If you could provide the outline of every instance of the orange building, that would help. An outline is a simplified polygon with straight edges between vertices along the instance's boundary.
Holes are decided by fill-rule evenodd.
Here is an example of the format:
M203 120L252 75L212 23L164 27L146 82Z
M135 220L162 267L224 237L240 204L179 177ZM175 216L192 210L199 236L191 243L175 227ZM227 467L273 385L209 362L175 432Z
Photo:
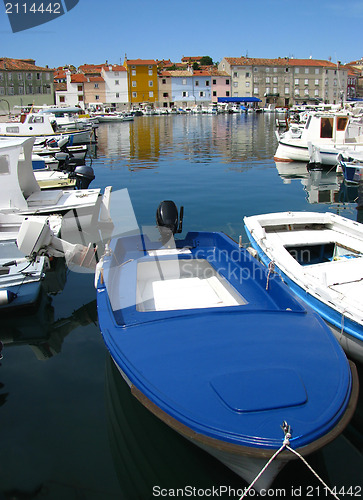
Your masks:
M142 59L131 60L125 59L124 65L127 70L128 75L128 88L131 105L134 104L148 103L153 104L158 101L158 86L157 63L155 60L140 60Z

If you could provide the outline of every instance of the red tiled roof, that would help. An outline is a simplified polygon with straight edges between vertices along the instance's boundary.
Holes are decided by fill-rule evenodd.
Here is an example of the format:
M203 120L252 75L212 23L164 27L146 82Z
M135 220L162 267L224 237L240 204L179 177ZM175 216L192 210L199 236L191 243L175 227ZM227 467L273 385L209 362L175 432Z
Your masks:
M144 60L140 59L132 60L126 59L127 66L128 65L157 65L157 62L154 60Z
M67 89L67 83L65 82L58 82L54 84L54 90L57 91L66 91Z
M54 71L49 68L40 67L35 65L35 61L32 59L15 59L3 57L4 58L0 58L0 70L9 70L14 71L18 70L25 71Z
M226 57L225 59L229 64L237 66L310 66L317 67L315 66L326 67L332 67L336 68L338 66L336 64L329 61L324 60L308 59L282 58L269 59L265 58L252 58L242 57L236 58Z
M71 77L71 82L74 83L83 83L88 81L86 76L85 75L81 73L76 73L78 74L72 74Z
M106 71L114 71L118 72L127 71L125 67L120 65L116 65L117 64L113 65L106 65L102 68Z
M204 56L197 56L193 57L182 57L181 61L184 62L196 62L200 61L203 57Z
M93 77L88 77L88 81L91 82L104 82L104 79L100 76L95 76ZM86 80L87 82L87 79Z

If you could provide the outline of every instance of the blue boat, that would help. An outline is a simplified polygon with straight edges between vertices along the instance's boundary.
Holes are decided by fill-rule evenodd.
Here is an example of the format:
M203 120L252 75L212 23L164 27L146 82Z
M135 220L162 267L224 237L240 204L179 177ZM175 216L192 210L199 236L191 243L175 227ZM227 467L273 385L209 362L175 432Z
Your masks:
M157 212L157 239L145 233L113 239L98 267L97 298L99 324L106 345L116 365L137 399L169 426L222 462L248 482L252 481L268 460L279 450L278 454L254 485L255 489L268 488L284 465L297 456L282 445L287 437L290 447L303 456L318 450L342 432L353 414L357 399L357 377L354 365L349 363L343 351L329 329L318 315L304 306L276 276L272 280L268 270L238 244L222 233L206 232L189 232L184 239L174 239L173 235L181 231L179 216L174 203L167 201L160 205Z

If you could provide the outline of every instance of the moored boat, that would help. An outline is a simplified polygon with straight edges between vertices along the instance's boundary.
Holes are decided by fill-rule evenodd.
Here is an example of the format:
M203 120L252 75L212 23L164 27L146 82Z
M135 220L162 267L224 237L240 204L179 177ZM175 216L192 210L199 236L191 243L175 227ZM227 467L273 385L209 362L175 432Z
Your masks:
M184 239L176 240L170 235L181 231L175 204L163 201L157 212L158 228L156 239L145 233L113 239L98 266L97 295L99 324L107 348L134 396L155 415L193 443L210 453L250 483L272 455L277 456L254 485L256 489L267 488L287 462L296 456L282 447L288 435L291 447L301 454L306 455L320 448L339 434L348 422L355 408L357 392L354 364L351 370L343 351L329 329L317 314L306 308L279 279L270 279L269 271L251 256L246 250L222 233L189 232Z
M363 228L361 224L332 213L298 212L285 212L245 217L244 222L249 239L265 266L273 264L277 272L297 295L320 314L332 329L347 355L363 363L363 307L360 299L363 289Z

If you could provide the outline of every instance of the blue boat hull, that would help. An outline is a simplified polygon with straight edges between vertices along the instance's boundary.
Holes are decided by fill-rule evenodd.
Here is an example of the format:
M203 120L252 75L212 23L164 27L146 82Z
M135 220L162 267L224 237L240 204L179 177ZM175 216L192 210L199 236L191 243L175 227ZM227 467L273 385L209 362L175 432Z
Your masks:
M286 420L292 429L291 446L305 453L310 453L335 437L349 421L356 396L349 364L339 344L319 316L303 306L279 279L269 280L268 271L234 242L221 233L188 233L185 240L177 241L177 250L188 249L185 253L157 257L150 255L149 249L156 247L145 236L121 238L112 242L110 255L105 257L97 291L99 324L107 348L133 392L149 409L176 430L208 451L222 450L228 457L237 455L265 459L279 449L283 441L282 422ZM208 269L208 275L202 277L217 286L205 262L217 273L221 283L226 282L237 303L210 307L203 305L203 286L194 276L187 275L197 261L203 270ZM155 304L136 298L144 284L142 273L150 273L151 265L162 267L161 278L152 278ZM174 286L180 300L189 303L193 290L183 295L184 285L189 277L200 289L195 297L198 307L175 308L171 291ZM165 276L165 270L177 261L181 272L180 280ZM156 292L165 287L167 292L158 296ZM288 453L283 452L279 458L286 461Z

